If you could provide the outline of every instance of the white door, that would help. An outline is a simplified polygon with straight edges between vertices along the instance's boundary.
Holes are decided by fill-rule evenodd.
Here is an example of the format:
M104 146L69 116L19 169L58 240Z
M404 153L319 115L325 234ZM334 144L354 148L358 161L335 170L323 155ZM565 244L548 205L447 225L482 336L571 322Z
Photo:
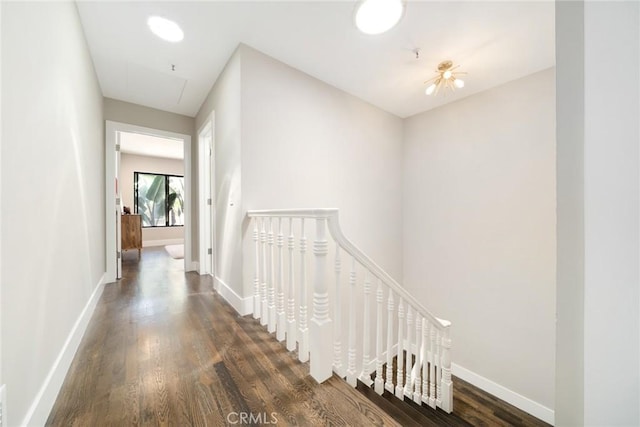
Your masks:
M122 252L121 225L122 203L120 177L120 163L121 159L120 152L120 132L116 132L116 142L115 165L115 188L116 192L115 197L115 205L116 209L115 213L116 217L116 251L117 257L116 278L119 279L122 277Z
M213 175L213 133L212 122L208 121L198 134L199 144L200 172L199 176L200 180L200 249L200 261L199 274L205 274L214 275L215 258L214 247L214 224Z
M209 152L206 177L208 198L208 202L206 208L206 217L207 229L205 230L207 238L206 237L207 245L207 257L206 264L207 262L206 273L214 276L214 252L213 229L213 202L212 169L212 155L211 136L208 139L208 144Z

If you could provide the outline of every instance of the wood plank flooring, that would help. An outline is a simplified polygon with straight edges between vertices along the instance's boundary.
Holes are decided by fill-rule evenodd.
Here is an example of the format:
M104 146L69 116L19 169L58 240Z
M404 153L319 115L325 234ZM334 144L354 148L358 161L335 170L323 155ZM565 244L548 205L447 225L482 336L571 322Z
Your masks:
M454 409L452 413L448 414L440 410L435 410L423 405L418 405L407 399L401 401L386 391L380 397L372 389L359 382L357 387L359 391L405 427L434 426L460 427L481 426L492 427L496 426L505 427L513 426L524 427L544 427L550 425L458 378L454 377Z
M51 426L212 426L246 425L319 426L542 426L546 424L458 379L454 379L454 413L450 415L407 402L399 402L387 393L381 396L361 384L355 389L336 376L319 385L308 374L308 364L303 364L250 316L240 317L212 288L212 278L182 271L183 260L174 260L161 248L144 248L140 262L135 252L125 254L123 262L123 279L106 287L47 422Z
M123 279L106 287L47 422L50 426L181 426L276 425L399 426L398 422L336 376L319 386L308 374L308 364L302 364L251 317L240 317L212 288L211 278L182 272L182 260L172 260L162 248L144 248L140 263L136 253L126 254L123 264Z
M550 425L457 377L453 376L454 392L453 390L454 409L452 413L448 414L441 410L434 410L426 405L419 405L407 398L403 400L398 399L392 394L385 390L382 396L377 395L373 390L362 383L358 381L357 389L393 417L405 427L416 426L450 426L454 427L485 426L490 427L497 426L506 427L511 426L534 427L544 427ZM393 378L396 378L397 357L394 357L392 366ZM415 356L411 356L410 366L415 362ZM371 376L373 381L376 375L374 371ZM406 367L406 351L404 355ZM386 383L386 374L383 379ZM382 372L386 373L386 368Z

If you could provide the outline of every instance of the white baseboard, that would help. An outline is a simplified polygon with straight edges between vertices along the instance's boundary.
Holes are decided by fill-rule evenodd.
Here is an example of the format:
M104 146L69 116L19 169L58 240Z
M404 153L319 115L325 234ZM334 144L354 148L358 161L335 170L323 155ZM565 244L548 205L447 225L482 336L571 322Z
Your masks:
M215 290L242 316L247 315L253 312L253 297L242 298L231 288L223 281L216 276L214 279L216 285Z
M505 387L475 373L459 365L452 363L452 374L485 391L530 414L554 426L555 419L555 415L553 410L542 405ZM373 373L376 369L377 359L372 359L366 367L365 372ZM397 343L392 350L393 355L397 354ZM383 354L383 359L386 364L386 350ZM415 345L413 348L415 355Z
M106 272L101 278L84 308L72 328L60 352L43 383L28 411L25 417L20 425L26 426L37 425L45 425L48 417L64 381L69 368L78 348L96 306L103 292L106 278Z
M475 373L459 365L452 363L452 374L489 393L532 415L554 426L555 418L554 410L553 410L542 405L505 387Z
M151 247L160 246L171 245L184 244L184 239L182 238L175 238L177 239L173 239L151 240L143 240L142 246L145 247Z
M187 271L194 271L198 272L199 270L199 263L196 261L191 261L193 262L188 262L187 265L188 266Z

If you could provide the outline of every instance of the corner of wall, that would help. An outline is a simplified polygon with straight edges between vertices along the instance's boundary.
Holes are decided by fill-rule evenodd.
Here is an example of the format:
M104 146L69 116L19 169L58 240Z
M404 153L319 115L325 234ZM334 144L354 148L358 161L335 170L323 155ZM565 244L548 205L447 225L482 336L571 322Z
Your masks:
M556 351L555 414L558 425L584 425L584 226L584 8L584 3L580 1L557 1L556 6L556 126L557 154L556 163L557 223L556 227L557 245L556 288Z
M239 295L227 284L218 277L216 275L215 280L215 289L236 311L241 316L250 315L253 311L253 299L251 296L247 297L243 297Z
M2 297L2 290L4 281L2 279L2 250L0 244L0 388L4 383L2 374L3 368L2 359L2 320L1 313L3 312L2 307L3 302ZM0 99L0 243L2 240L2 197L2 156L1 158L2 148L3 131L2 122L2 103ZM0 0L0 93L2 93L2 40L5 38L2 35L2 8L3 2Z
M239 45L229 59L200 107L195 120L196 129L200 129L213 112L215 117L213 141L214 171L214 184L216 248L214 252L216 259L215 271L219 279L224 283L237 295L243 295L242 260L242 223L243 219L242 176L242 93L241 54L243 47Z

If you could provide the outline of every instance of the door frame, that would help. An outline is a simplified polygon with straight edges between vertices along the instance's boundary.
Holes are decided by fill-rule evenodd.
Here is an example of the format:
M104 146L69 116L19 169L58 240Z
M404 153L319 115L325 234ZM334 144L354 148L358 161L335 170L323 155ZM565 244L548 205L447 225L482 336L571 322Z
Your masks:
M216 231L215 210L216 206L215 199L215 174L214 170L215 146L215 112L212 112L198 130L197 134L198 142L198 152L199 166L198 170L199 196L199 219L198 223L199 227L199 274L209 274L216 278ZM208 271L208 262L207 258L208 254L207 241L210 241L212 252L210 260L210 271ZM208 146L206 138L203 137L209 135L210 146ZM210 209L208 209L207 199L211 199Z
M195 270L193 263L191 247L192 241L191 231L192 227L191 197L192 185L191 142L190 135L155 129L124 123L106 120L105 125L106 130L105 137L105 219L106 263L105 284L116 281L118 259L116 234L117 230L117 218L118 212L116 206L115 190L116 180L116 148L119 132L137 133L166 138L179 139L183 140L185 190L184 211L186 213L184 223L184 268L185 272Z

